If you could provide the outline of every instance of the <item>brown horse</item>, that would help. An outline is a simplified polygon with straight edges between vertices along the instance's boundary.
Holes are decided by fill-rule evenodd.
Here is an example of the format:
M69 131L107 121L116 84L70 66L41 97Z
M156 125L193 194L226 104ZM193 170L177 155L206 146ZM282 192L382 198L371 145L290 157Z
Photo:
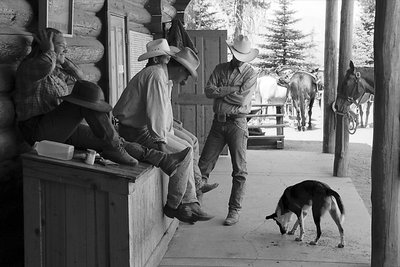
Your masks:
M360 108L364 100L366 101L370 99L371 95L375 94L374 85L374 80L373 69L369 68L361 68L356 70L352 61L350 61L348 69L343 80L339 91L337 97L335 104L335 111L342 114L349 114L350 105L354 104L355 105Z
M360 127L364 128L368 126L368 120L370 112L371 107L373 103L374 95L375 92L374 87L374 68L372 67L357 67L356 70L370 87L368 87L368 91L364 92L356 101L357 105L356 106L359 112L359 120ZM365 115L365 121L364 118L364 113Z
M308 101L308 130L312 129L311 120L312 113L312 109L318 88L318 79L312 74L307 72L301 71L297 71L291 78L289 84L290 92L293 103L294 108L296 109L298 125L297 127L299 131L301 130L305 131L306 120L305 111Z

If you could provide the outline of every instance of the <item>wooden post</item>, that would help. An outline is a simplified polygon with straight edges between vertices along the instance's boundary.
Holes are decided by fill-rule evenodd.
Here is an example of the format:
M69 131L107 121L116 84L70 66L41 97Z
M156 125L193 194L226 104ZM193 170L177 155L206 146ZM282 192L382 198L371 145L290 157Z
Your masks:
M343 0L342 2L340 32L339 62L338 83L338 92L339 92L344 75L352 55L352 44L353 24L354 4L354 0ZM348 146L349 140L348 123L347 118L342 115L337 115L335 151L333 176L343 177L348 175Z
M400 266L399 221L399 195L400 185L399 162L400 144L399 135L400 129L399 124L400 110L400 37L398 33L400 29L400 1L381 0L376 2L375 34L374 38L375 76L374 124L372 163L371 171L372 175L372 266L386 267L393 266Z
M322 153L334 153L335 139L335 115L331 106L336 98L336 93L338 74L337 76L338 58L338 24L339 26L338 17L338 0L327 0L326 3L325 36L324 63L324 104L323 133L323 144Z

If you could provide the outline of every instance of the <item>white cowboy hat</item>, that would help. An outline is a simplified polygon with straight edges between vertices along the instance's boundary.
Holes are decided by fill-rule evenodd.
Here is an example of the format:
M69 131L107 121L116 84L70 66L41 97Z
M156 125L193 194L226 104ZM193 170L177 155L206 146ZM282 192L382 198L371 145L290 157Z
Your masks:
M243 62L249 62L256 58L258 56L259 50L257 49L252 49L251 47L251 43L248 38L247 36L239 35L234 41L232 45L227 42L229 48L236 59Z
M138 61L142 61L150 58L163 55L167 55L171 56L178 52L179 50L177 47L173 46L169 46L167 40L163 38L161 38L149 42L146 44L146 48L147 52L143 54L138 57Z
M200 61L198 57L194 51L188 47L184 47L182 50L172 56L172 58L173 58L182 65L190 72L191 76L195 79L197 79L198 75L196 70L199 66L200 65Z

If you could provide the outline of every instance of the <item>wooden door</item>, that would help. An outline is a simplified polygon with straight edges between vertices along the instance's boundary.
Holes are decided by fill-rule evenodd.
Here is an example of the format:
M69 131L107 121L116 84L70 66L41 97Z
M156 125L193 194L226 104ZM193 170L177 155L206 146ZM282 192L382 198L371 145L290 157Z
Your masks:
M221 31L211 31L207 30L191 31L187 31L195 46L199 51L198 55L200 59L200 65L198 69L198 78L197 83L190 77L187 84L183 86L175 86L172 95L172 100L174 117L182 121L185 128L197 136L200 146L200 150L202 150L211 126L214 114L212 108L213 101L205 96L204 92L204 88L212 72L217 64L227 61L227 33L225 30Z
M110 19L109 48L109 64L110 76L109 81L110 85L109 92L109 101L110 105L114 106L125 88L127 84L126 50L125 29L125 21L123 17L116 16L114 15L110 15Z

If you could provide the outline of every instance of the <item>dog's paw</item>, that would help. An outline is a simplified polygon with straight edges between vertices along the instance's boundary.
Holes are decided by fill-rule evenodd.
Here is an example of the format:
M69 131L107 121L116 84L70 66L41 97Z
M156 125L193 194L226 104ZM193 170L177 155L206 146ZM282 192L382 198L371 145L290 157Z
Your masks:
M297 238L296 236L295 241L302 241L302 238L298 237Z
M313 241L309 241L311 242L308 244L313 245L317 245L317 242Z
M339 243L341 244L338 244L338 248L344 248L344 244L343 243Z
M286 234L290 235L294 235L295 233L295 231L290 231Z

